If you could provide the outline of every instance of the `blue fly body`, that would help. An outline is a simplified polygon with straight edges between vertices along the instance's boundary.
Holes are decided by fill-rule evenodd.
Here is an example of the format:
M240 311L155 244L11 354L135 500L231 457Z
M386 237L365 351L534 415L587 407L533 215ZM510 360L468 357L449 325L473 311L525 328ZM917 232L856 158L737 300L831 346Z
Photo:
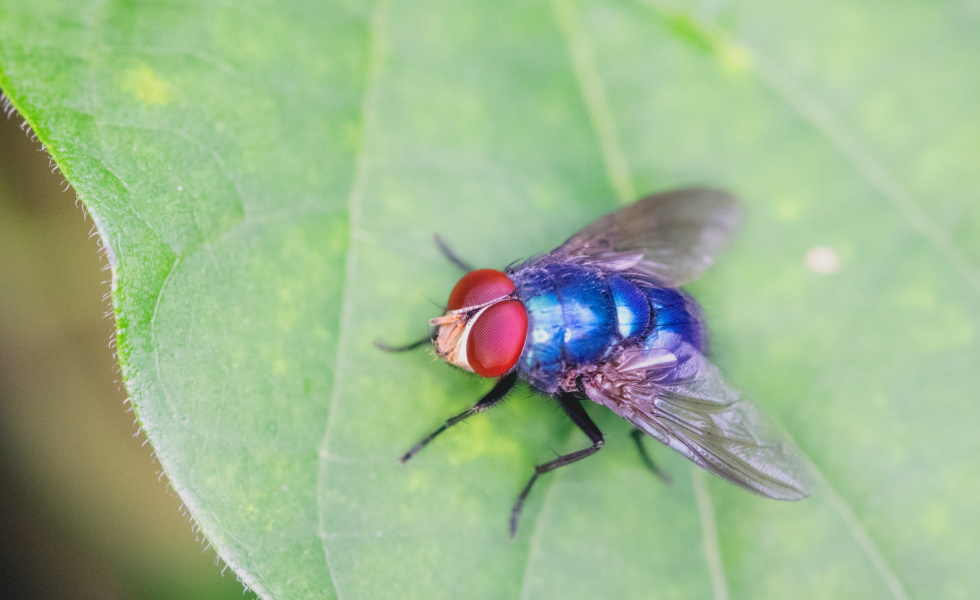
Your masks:
M563 378L574 375L577 368L598 362L611 355L620 344L653 345L663 333L675 333L674 343L686 342L703 352L704 338L698 308L694 300L680 290L652 285L648 278L638 280L605 272L595 267L544 256L505 270L516 286L516 294L527 310L528 336L517 367L520 376L536 388L546 393L556 393Z
M718 369L705 358L707 338L699 306L680 286L700 277L734 232L740 216L736 197L718 189L692 188L652 195L586 226L553 251L499 271L489 269L471 270L439 241L449 260L469 271L452 290L444 315L430 320L437 355L457 367L497 380L496 385L471 408L455 416L404 454L403 463L449 427L500 402L520 379L554 399L590 440L590 446L537 466L511 511L511 532L513 536L524 500L540 475L592 455L604 445L604 437L580 403L585 398L612 410L630 422L639 433L649 435L715 475L758 495L781 500L800 500L809 494L811 479L797 449L762 413L725 382ZM649 467L654 468L640 444L641 454Z
M545 258L531 261L507 272L516 286L517 296L524 304L528 317L528 334L523 354L518 363L518 372L535 387L546 393L557 392L559 382L567 369L599 360L621 339L618 332L616 306L606 282L600 272L575 263L563 263Z
M650 330L652 311L650 300L636 285L619 276L608 274L605 278L616 310L616 320L620 341L627 342L641 338Z

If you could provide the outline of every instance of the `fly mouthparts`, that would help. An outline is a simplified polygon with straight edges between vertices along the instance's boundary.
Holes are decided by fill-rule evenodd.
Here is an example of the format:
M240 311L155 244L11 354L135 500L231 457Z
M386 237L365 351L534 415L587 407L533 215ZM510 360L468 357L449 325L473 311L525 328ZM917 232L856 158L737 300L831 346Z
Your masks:
M429 325L433 327L440 326L444 324L451 323L459 320L459 315L454 313L455 312L451 312L439 317L429 319Z

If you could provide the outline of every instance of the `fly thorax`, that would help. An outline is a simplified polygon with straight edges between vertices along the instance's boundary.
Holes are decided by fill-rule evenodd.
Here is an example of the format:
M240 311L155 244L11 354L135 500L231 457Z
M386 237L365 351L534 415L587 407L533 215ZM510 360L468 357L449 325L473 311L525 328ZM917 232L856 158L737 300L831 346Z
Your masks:
M535 387L547 393L553 393L564 385L563 378L572 371L603 359L621 338L617 324L616 307L608 286L598 271L574 262L545 258L532 260L515 268L511 274L518 288L518 293L527 310L529 319L528 342L519 363L522 374Z

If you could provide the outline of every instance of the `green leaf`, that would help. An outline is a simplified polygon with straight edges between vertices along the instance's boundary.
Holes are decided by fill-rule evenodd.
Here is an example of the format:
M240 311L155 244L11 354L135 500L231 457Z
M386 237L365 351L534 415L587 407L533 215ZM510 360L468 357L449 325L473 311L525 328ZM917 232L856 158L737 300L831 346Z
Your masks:
M95 218L112 265L120 363L137 412L171 481L219 553L248 585L267 598L788 598L974 598L980 591L980 504L977 388L980 206L977 202L980 125L976 6L949 2L701 3L660 0L633 2L280 2L196 3L6 0L0 4L0 85L40 137ZM729 188L745 198L748 221L733 249L691 290L703 301L713 334L713 358L735 383L786 427L810 459L820 482L812 498L792 505L756 498L702 473L659 446L655 458L676 480L669 488L648 475L635 457L625 422L590 406L609 443L596 457L546 476L528 500L516 540L507 539L508 510L535 464L586 443L552 404L529 391L447 433L404 467L396 458L437 424L473 403L489 385L418 354L383 355L371 346L375 338L397 343L422 336L457 275L429 241L439 231L469 261L494 267L553 247L580 226L643 193L697 182Z

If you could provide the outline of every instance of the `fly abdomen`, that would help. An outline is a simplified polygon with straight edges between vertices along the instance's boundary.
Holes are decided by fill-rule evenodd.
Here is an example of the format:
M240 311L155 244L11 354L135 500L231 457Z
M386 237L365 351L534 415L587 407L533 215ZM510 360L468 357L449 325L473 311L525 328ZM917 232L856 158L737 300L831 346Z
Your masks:
M638 338L646 333L650 327L652 314L650 301L637 286L618 276L612 275L605 278L615 305L617 328L621 339L625 341Z
M677 289L658 287L650 287L643 290L644 294L649 301L653 311L653 321L652 326L646 337L646 345L650 347L655 344L657 337L664 333L676 334L676 342L685 341L702 353L706 350L707 342L700 308L694 299L681 290Z

